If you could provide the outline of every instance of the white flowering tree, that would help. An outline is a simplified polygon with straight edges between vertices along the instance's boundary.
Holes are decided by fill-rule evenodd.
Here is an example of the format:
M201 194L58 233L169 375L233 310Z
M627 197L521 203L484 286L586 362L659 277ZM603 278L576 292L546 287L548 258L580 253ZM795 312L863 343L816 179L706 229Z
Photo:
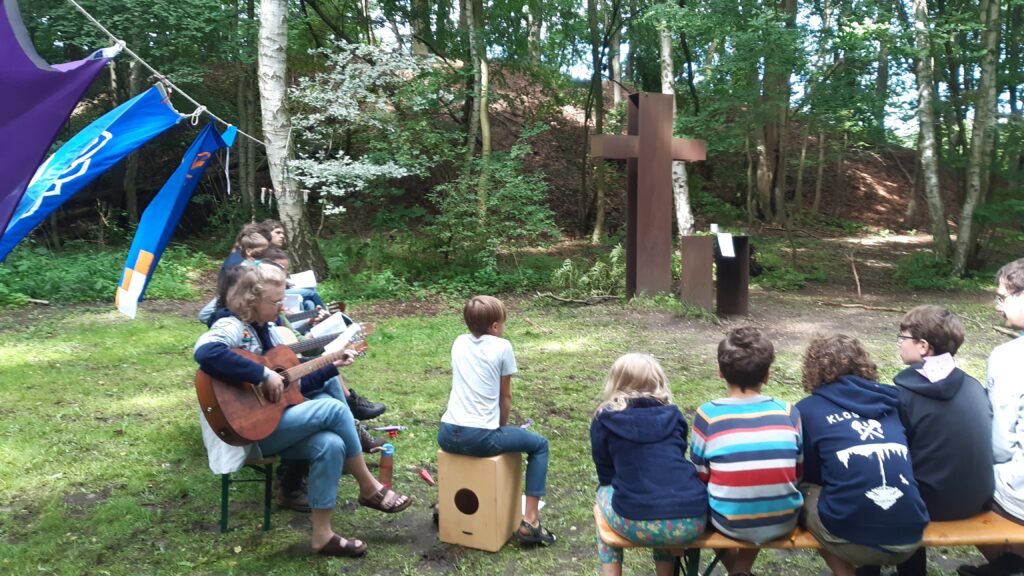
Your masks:
M433 84L430 79L431 61L369 45L340 43L332 48L313 51L326 59L324 71L301 80L289 96L295 110L293 121L296 138L296 159L289 164L293 174L305 188L317 191L326 214L343 212L345 197L379 182L422 173L446 157L446 146L430 147L430 129L417 130L417 125L435 114L439 100L452 99L439 84Z

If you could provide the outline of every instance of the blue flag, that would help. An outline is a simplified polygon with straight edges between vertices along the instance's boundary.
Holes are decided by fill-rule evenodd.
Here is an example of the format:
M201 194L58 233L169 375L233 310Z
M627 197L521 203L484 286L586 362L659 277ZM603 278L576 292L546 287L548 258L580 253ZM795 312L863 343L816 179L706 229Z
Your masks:
M220 148L229 147L233 144L237 131L236 127L229 127L222 135L217 132L212 122L205 127L186 152L181 163L143 213L136 232L115 297L115 303L119 311L130 317L135 318L138 303L142 298L158 262L194 190L213 156Z
M146 142L178 123L183 117L171 107L169 100L161 87L156 86L124 103L95 121L72 138L51 156L37 169L0 240L0 261L4 260L13 248L52 212L99 175Z

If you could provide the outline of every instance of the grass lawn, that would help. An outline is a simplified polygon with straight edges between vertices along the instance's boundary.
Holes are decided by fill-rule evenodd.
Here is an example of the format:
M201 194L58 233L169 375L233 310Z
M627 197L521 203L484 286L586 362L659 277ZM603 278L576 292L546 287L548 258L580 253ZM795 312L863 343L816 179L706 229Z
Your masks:
M548 549L522 550L510 543L496 555L439 543L429 513L437 492L417 478L417 465L435 471L436 429L448 396L450 343L464 329L456 305L440 304L414 315L383 314L384 307L350 308L354 318L377 323L369 354L342 372L351 386L369 398L386 402L390 410L374 423L409 426L396 440L395 484L418 500L407 512L392 517L355 506L355 483L343 477L335 521L337 532L366 540L370 550L364 559L321 559L308 555L309 516L276 509L271 532L260 532L262 489L257 485L236 485L231 520L238 529L222 535L218 532L219 480L209 471L198 428L191 347L203 327L184 313L146 304L135 322L106 306L16 310L0 317L0 547L0 575L301 574L387 575L422 574L594 574L597 566L591 511L596 478L590 458L588 427L608 367L624 351L648 351L663 361L679 405L691 421L694 408L723 394L713 351L724 331L747 322L763 327L776 343L778 360L766 392L793 401L800 399L800 352L813 331L844 331L864 340L887 382L900 369L895 344L900 313L826 305L830 301L850 301L848 292L769 293L754 289L750 317L717 323L684 317L681 308L660 301L567 308L529 299L513 299L506 335L515 346L520 372L513 380L512 424L528 420L551 441L549 492L541 518L560 540ZM922 302L942 303L967 316L968 342L961 350L960 366L983 378L985 356L1006 338L988 327L996 322L988 294L906 294L866 297L861 304L905 309ZM825 565L812 553L765 552L754 569L760 574L820 574ZM934 574L952 574L958 562L979 560L971 549L932 551ZM654 570L647 553L629 551L626 558L627 574L649 574Z

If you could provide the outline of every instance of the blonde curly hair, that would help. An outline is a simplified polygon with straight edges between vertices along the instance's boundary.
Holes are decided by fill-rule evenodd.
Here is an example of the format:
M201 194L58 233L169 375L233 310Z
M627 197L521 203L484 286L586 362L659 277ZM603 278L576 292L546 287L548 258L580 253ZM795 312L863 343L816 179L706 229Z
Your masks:
M662 367L654 357L647 354L637 353L629 353L620 357L613 363L606 381L598 410L620 411L626 408L630 400L643 397L650 398L667 405L673 402L672 394Z
M251 323L256 320L258 311L259 301L268 290L273 287L284 287L286 274L280 267L267 263L262 263L258 260L248 260L238 267L243 269L234 284L228 289L226 301L228 307L242 322Z
M805 390L809 392L836 381L844 375L854 375L874 381L878 378L876 366L861 343L855 338L842 334L827 336L818 334L813 336L804 353L802 383Z

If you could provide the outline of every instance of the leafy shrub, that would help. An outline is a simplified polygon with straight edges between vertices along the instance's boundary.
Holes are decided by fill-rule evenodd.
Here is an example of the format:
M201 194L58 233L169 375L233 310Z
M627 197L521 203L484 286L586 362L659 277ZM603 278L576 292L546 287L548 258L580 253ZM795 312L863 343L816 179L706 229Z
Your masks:
M824 282L827 278L827 273L820 263L816 262L812 264L795 268L790 260L783 257L778 251L786 249L780 244L774 244L767 241L758 245L757 260L762 268L761 274L752 278L752 283L768 289L783 291L797 290L805 287L809 281Z
M124 249L97 250L93 247L79 242L70 242L62 252L53 252L44 248L28 244L13 251L4 264L0 264L0 305L10 306L25 302L29 298L48 300L55 303L70 303L96 301L112 301L123 270L126 253ZM206 256L181 245L174 245L166 250L147 289L146 299L188 299L198 297L198 290L191 284L200 271L214 266Z
M895 286L914 290L941 290L946 291L963 289L972 287L971 281L955 277L952 273L952 263L944 260L937 260L931 252L917 252L901 259L896 262L896 269L893 275L893 282Z
M699 190L691 194L691 201L694 213L701 216L708 221L723 224L730 224L742 221L744 218L744 211L739 207L733 205L713 193L701 190Z
M571 259L566 259L560 268L553 273L551 279L551 285L560 295L566 298L577 298L604 295L621 295L625 293L625 275L626 263L625 252L621 244L614 247L606 258L597 260L590 268L584 271Z
M541 174L524 171L521 160L532 151L528 145L516 144L506 153L494 153L488 161L475 160L469 164L457 180L437 186L429 196L440 212L426 230L436 240L438 250L449 260L457 263L471 261L478 267L497 255L536 245L558 234L552 213L547 204L547 185ZM488 190L482 203L478 193L481 188Z

